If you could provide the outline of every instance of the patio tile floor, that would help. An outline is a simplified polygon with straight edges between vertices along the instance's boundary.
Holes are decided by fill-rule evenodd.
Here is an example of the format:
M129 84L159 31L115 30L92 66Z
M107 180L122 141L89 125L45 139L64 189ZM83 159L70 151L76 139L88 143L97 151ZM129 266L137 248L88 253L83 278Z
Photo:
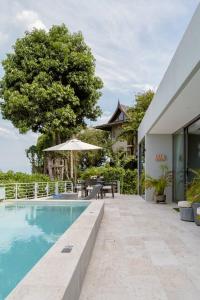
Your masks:
M195 300L200 299L200 228L193 223L184 222L180 221L178 213L174 210L172 205L160 205L152 203L148 203L138 196L124 196L120 195L113 199L106 199L104 216L102 222L85 279L83 285L80 300L172 300Z

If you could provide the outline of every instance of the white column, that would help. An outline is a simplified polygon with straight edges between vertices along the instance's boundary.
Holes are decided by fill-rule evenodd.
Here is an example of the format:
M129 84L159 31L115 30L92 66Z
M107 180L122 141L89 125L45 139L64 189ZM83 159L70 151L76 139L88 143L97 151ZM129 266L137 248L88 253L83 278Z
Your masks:
M166 134L149 134L145 136L145 174L147 174L153 177L157 178L161 175L161 171L160 166L163 165L167 165L169 169L169 171L172 171L173 165L173 150L172 135ZM171 186L166 189L167 202L171 202L172 200L172 186ZM145 199L149 201L153 200L153 190L146 190L145 195ZM158 155L162 155L166 159L164 160L157 160L156 155L158 158Z

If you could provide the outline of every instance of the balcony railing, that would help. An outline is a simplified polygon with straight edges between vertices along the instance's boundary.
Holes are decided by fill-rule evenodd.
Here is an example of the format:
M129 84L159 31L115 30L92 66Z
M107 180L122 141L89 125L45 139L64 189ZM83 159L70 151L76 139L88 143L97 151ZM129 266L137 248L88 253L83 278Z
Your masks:
M0 184L0 200L23 199L33 199L51 196L51 195L60 193L65 192L72 192L73 190L73 183L70 181L59 181L55 182L45 182L23 183L12 183Z

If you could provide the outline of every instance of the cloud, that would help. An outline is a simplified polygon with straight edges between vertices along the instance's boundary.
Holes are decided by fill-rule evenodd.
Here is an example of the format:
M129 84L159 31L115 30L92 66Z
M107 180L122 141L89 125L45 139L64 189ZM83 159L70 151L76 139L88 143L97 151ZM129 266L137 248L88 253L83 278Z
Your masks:
M8 39L8 35L6 33L2 32L0 32L0 46L2 44Z
M101 116L102 117L98 118L98 120L93 123L93 126L101 125L102 124L106 124L109 120L111 117L113 113L113 112L108 111L104 111Z
M42 16L52 23L58 24L64 22L68 26L71 31L82 31L86 41L90 46L96 58L97 74L103 79L105 88L108 90L126 93L131 90L134 92L134 86L138 90L140 83L142 88L146 86L157 86L161 79L178 44L187 24L191 17L196 5L198 4L198 0L170 0L166 1L154 0L137 0L133 1L129 0L122 1L110 0L94 1L70 0L62 0L55 6L52 1L44 0L40 3L34 2L35 9L40 10Z
M9 123L0 119L0 136L3 138L15 140L25 141L29 141L30 139L30 138L36 141L39 135L40 134L38 134L31 132L31 131L26 134L20 134L18 130L9 122ZM1 124L2 122L3 126Z
M0 136L4 138L10 138L11 137L15 139L17 138L13 132L13 131L9 129L4 127L0 127Z
M2 224L7 224L7 230L5 231L1 231L0 242L1 248L1 252L8 252L16 241L25 241L29 240L33 238L37 238L44 235L46 239L46 237L40 227L36 225L30 225L27 219L32 217L31 216L31 210L23 209L18 209L16 214L16 208L11 206L9 209L5 209L7 213L4 213L4 209L1 214L1 218ZM12 222L14 218L15 222Z
M150 84L144 83L134 83L136 84L131 84L131 88L132 86L134 90L138 90L142 91L151 90L156 91L157 87Z
M22 10L21 12L17 13L16 18L16 20L20 22L30 31L34 28L39 29L47 29L43 22L41 21L37 12L30 10Z
M38 135L29 131L27 134L19 134L18 130L9 122L0 118L0 141L1 139L0 148L0 170L9 170L30 172L31 168L30 163L26 157L25 150L29 148L32 145L36 143Z

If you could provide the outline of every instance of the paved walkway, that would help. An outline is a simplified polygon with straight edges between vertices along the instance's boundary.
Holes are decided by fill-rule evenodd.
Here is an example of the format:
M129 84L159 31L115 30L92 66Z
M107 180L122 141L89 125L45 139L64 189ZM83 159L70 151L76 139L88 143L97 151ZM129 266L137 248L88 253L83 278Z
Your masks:
M84 282L81 295L80 300L167 300L196 300L200 299L200 228L193 223L183 222L179 220L179 215L171 206L154 204L146 202L138 196L123 196L117 199L107 199L105 205L105 211L92 256Z

